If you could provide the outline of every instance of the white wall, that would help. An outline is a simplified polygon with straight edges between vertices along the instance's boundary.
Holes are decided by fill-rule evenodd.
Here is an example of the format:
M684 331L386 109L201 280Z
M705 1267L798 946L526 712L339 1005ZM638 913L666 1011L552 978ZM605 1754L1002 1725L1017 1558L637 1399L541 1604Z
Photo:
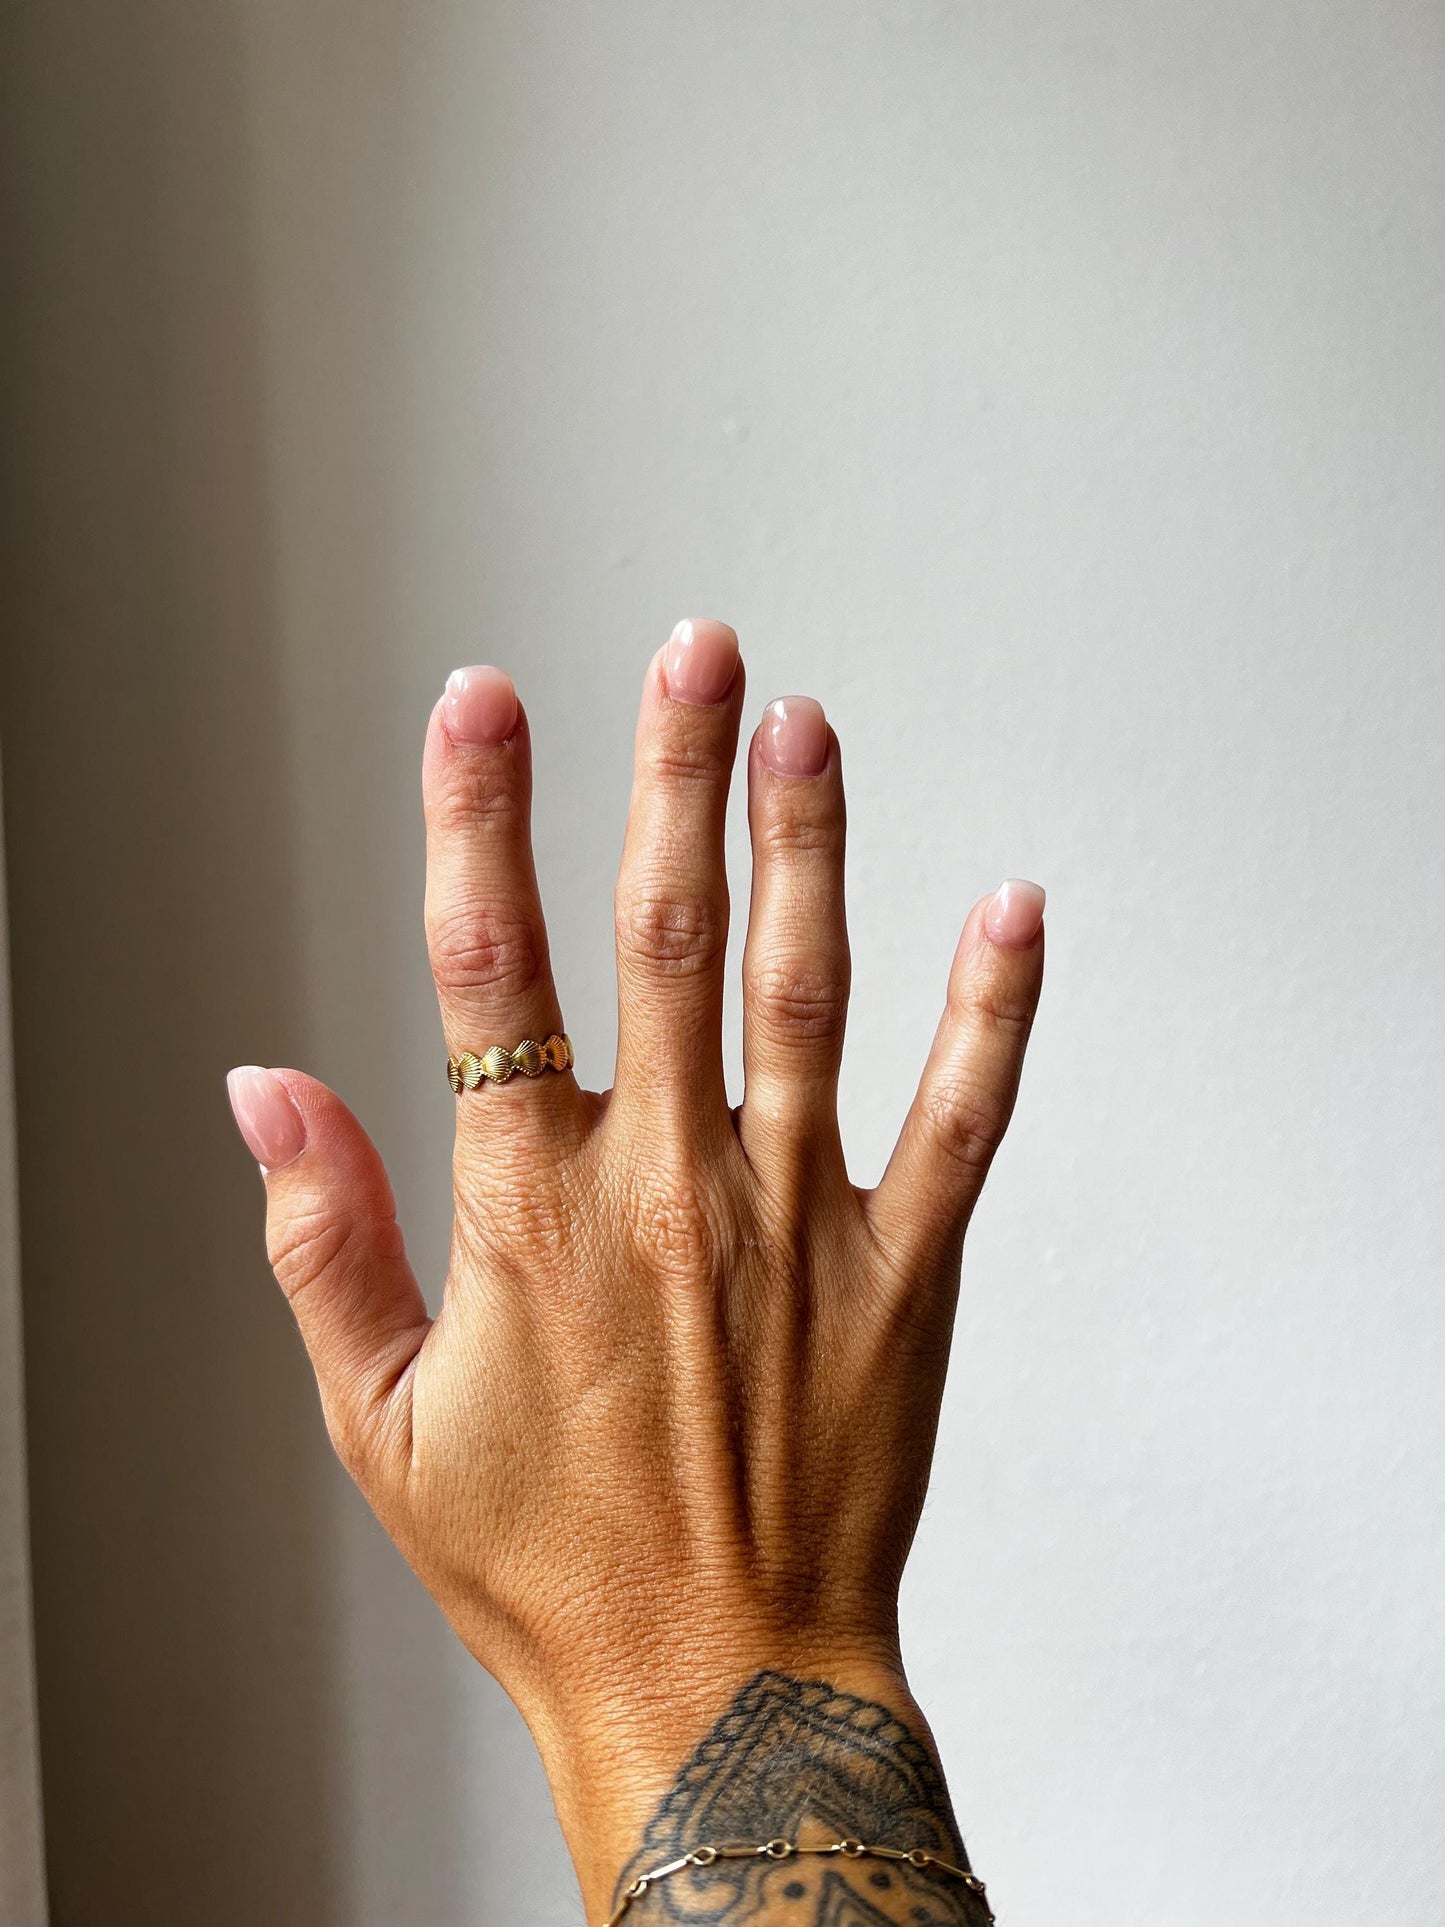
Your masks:
M962 910L1008 871L1050 886L1050 979L1017 1125L977 1222L934 1490L906 1592L908 1646L975 1855L1011 1927L1416 1926L1445 1918L1441 1274L1441 843L1445 28L1429 4L953 4L200 0L107 8L28 0L10 66L17 282L5 457L15 495L5 721L14 902L41 1700L54 1902L66 1925L574 1921L575 1901L529 1746L325 1459L301 1360L262 1269L256 1192L222 1110L220 1072L234 1060L302 1061L354 1100L391 1158L422 1270L442 1270L449 1110L420 939L416 757L426 711L452 663L490 658L515 671L537 734L539 855L565 1004L587 1075L605 1079L612 1033L608 907L639 674L679 613L720 613L742 632L752 695L816 693L840 730L851 787L856 1039L884 1031L898 1047L884 1076L845 1075L846 1131L861 1175L878 1171L931 1029ZM57 1044L103 1034L119 1069L86 1091L54 1076Z

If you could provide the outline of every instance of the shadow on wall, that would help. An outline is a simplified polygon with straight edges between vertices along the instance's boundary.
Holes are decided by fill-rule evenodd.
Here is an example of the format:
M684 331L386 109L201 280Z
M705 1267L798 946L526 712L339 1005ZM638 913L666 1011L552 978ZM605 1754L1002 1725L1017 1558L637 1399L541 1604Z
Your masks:
M47 1L11 13L4 187L11 282L4 323L4 752L13 952L33 1545L44 1787L53 1918L64 1927L323 1924L341 1918L331 1854L336 1800L326 1649L325 1439L289 1322L258 1283L259 1183L232 1135L220 1074L242 1045L279 1061L306 1057L289 1002L286 801L269 633L255 331L245 254L244 139L237 62L219 8L182 9L159 39L151 10Z

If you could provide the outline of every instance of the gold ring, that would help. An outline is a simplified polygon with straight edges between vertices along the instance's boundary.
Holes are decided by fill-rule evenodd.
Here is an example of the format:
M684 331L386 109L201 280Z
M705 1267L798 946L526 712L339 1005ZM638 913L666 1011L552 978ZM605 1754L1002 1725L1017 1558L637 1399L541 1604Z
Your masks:
M485 1082L504 1084L515 1074L536 1078L546 1069L561 1072L573 1067L576 1058L570 1038L564 1034L553 1034L540 1043L527 1038L512 1048L495 1044L481 1054L467 1052L447 1058L447 1077L453 1092L459 1095L465 1090L475 1090Z

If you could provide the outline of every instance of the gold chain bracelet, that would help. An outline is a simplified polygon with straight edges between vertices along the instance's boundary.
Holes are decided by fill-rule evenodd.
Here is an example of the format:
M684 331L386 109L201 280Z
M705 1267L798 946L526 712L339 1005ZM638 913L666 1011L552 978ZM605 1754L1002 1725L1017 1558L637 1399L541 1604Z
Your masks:
M617 1927L634 1903L645 1895L652 1884L689 1868L706 1868L723 1859L767 1859L781 1862L800 1855L839 1856L853 1860L865 1856L900 1862L921 1870L930 1868L959 1880L981 1903L987 1924L992 1927L995 1919L987 1901L985 1884L972 1873L920 1848L905 1850L893 1847L871 1845L849 1838L827 1844L809 1845L778 1838L759 1846L701 1846L636 1878L624 1892L615 1911L602 1923L602 1927Z

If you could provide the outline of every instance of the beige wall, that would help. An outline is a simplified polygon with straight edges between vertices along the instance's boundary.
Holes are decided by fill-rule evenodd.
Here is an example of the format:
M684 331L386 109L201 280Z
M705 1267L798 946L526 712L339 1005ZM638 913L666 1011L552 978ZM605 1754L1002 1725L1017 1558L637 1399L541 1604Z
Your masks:
M828 703L852 782L856 1029L898 1045L882 1076L849 1063L845 1128L862 1177L877 1169L929 1032L962 908L1009 870L1049 883L1051 980L1018 1126L979 1222L934 1491L905 1601L911 1661L944 1743L971 1846L1016 1927L1194 1927L1226 1913L1255 1927L1414 1927L1445 1914L1440 1383L1442 527L1445 54L1437 8L1412 4L906 4L531 0L17 0L5 66L4 708L39 1685L52 1902L63 1927L439 1927L577 1918L538 1769L512 1714L466 1663L327 1457L302 1357L263 1267L256 1179L232 1137L220 1077L237 1060L305 1063L353 1100L391 1159L422 1275L444 1265L448 1105L420 941L416 757L425 713L453 662L494 658L514 670L537 725L539 854L567 1011L587 1075L604 1079L612 1035L608 902L639 673L677 614L723 613L743 630L753 703L801 687Z
M53 1909L61 1922L335 1920L335 1696L327 1650L334 1614L326 1580L326 1475L291 1337L256 1290L254 1180L236 1170L216 1086L221 1057L251 1031L263 1053L296 1046L294 943L264 489L265 459L238 51L221 9L58 6L16 9L7 156L17 250L6 429L10 503L5 715L26 1279L38 1663Z

